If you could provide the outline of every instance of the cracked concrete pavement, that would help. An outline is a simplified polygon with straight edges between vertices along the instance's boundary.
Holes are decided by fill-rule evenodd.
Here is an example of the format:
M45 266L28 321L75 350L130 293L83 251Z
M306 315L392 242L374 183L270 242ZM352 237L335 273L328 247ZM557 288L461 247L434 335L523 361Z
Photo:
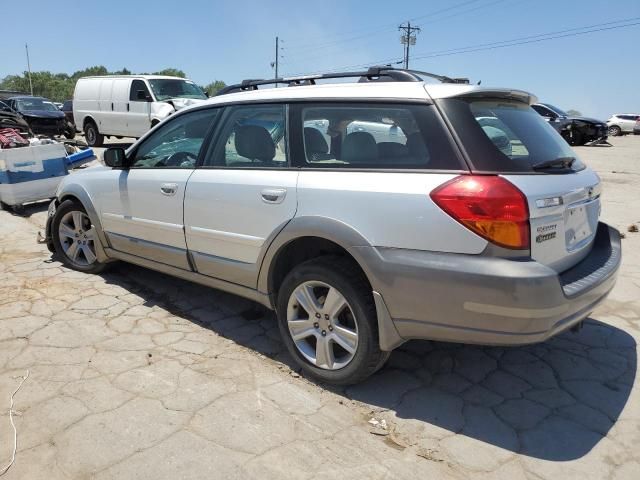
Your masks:
M626 233L629 223L640 223L640 137L613 138L616 147L580 148L578 154L599 172L604 182L603 218L625 232L622 270L617 285L607 302L593 313L579 333L565 333L545 343L517 348L494 348L432 342L409 342L393 353L386 367L366 382L345 389L315 385L298 375L280 340L273 314L257 309L246 300L122 263L97 277L64 269L34 237L45 221L46 204L27 207L27 218L0 212L0 468L11 458L12 432L8 419L9 397L27 368L32 373L16 396L14 409L19 441L16 462L3 479L72 479L333 478L400 479L404 478L613 479L640 479L640 396L637 385L637 343L640 336L640 233ZM371 418L386 422L386 431L368 422Z

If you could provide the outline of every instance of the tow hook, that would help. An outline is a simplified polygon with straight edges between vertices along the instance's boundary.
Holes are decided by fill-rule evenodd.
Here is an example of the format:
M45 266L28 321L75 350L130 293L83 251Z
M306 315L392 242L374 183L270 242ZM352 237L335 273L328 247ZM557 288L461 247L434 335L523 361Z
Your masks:
M573 333L578 333L583 327L584 321L581 321L571 327L570 330Z

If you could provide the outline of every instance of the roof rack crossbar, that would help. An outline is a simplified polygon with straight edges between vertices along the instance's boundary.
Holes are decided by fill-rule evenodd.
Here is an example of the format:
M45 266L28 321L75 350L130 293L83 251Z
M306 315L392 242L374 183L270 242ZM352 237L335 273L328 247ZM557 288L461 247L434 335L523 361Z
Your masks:
M285 84L291 87L306 85L316 85L317 80L348 78L359 78L359 82L391 81L402 82L419 82L423 80L421 76L425 76L436 79L444 83L469 83L468 79L460 78L453 78L421 71L404 69L397 69L392 67L382 66L373 66L364 71L340 72L321 74L290 77L283 77L271 79L247 79L238 84L230 85L220 90L216 96L232 93L247 91L258 90L260 86Z

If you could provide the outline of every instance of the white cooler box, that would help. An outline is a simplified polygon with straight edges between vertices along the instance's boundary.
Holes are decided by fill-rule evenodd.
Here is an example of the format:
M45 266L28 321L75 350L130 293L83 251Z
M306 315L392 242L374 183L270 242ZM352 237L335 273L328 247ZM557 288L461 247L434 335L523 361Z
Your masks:
M66 150L62 144L49 144L43 145L5 149L0 149L0 201L10 206L18 206L26 203L54 197L59 183L64 176L68 174L66 162Z

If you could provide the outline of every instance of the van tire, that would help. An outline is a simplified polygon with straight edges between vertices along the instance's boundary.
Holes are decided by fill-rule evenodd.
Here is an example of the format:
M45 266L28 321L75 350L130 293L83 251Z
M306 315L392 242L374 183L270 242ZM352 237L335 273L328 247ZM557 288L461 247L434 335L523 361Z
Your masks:
M85 137L87 144L91 147L99 147L103 145L104 141L104 135L99 133L97 125L92 121L86 121L84 128Z

